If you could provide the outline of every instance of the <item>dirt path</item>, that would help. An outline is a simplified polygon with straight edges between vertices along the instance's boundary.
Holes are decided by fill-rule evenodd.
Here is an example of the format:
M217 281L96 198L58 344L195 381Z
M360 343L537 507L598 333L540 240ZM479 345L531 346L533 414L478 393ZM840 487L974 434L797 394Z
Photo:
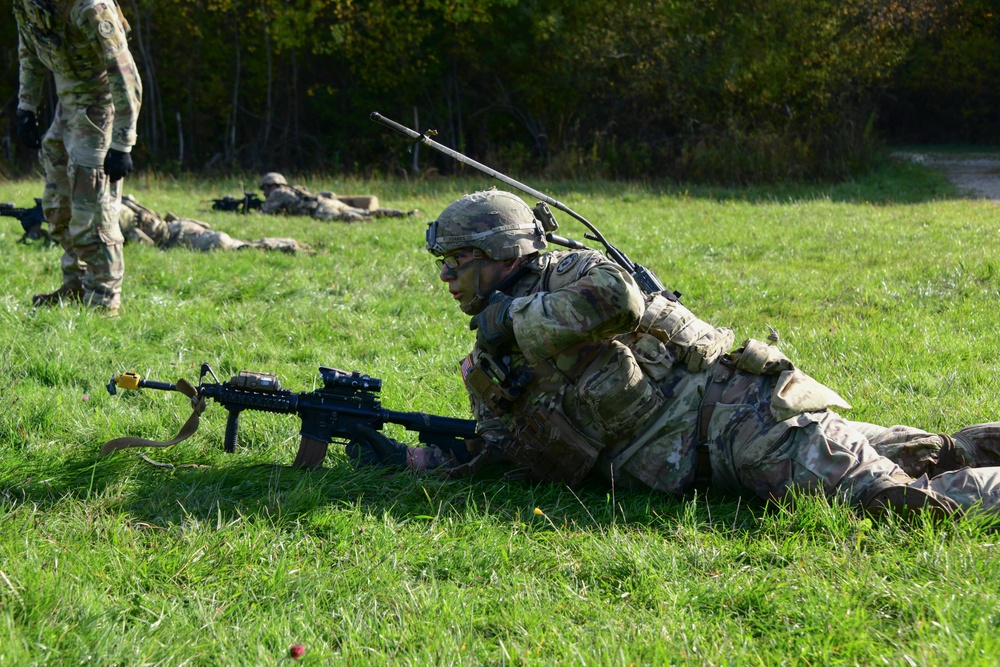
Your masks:
M897 152L893 155L943 172L956 187L960 193L968 197L988 199L1000 203L1000 155L992 154L931 153L909 152Z

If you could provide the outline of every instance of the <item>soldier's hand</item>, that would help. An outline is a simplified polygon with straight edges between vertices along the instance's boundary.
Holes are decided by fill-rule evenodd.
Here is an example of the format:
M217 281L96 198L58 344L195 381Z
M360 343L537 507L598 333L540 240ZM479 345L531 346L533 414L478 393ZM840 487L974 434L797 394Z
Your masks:
M495 290L491 295L487 305L483 310L472 318L470 322L470 329L477 331L477 340L480 345L491 351L498 351L506 342L514 340L514 330L510 308L514 298Z
M104 163L104 170L111 182L116 182L127 176L133 170L133 164L130 154L113 148L108 150Z
M374 429L364 425L360 425L355 428L351 439L346 448L347 454L357 466L366 465L373 465L389 467L406 467L407 461L407 449L406 445L387 437Z
M17 129L18 135L22 143L27 147L33 149L37 149L41 147L41 139L35 113L24 109L17 109L16 114Z

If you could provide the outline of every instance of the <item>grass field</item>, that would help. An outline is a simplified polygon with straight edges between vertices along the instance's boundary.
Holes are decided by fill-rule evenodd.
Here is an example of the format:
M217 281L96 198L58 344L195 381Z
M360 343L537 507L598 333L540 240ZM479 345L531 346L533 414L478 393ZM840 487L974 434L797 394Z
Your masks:
M189 414L183 396L146 390L109 396L104 387L112 374L131 369L156 380L194 379L205 360L224 378L242 369L276 372L290 390L311 390L323 364L384 378L384 406L467 418L467 400L456 370L474 337L422 248L424 224L461 193L495 184L485 179L348 181L319 177L302 179L311 189L378 194L384 205L424 211L422 218L351 225L209 213L206 198L241 192L240 178L207 181L138 175L125 189L156 210L199 218L237 237L292 236L315 245L318 254L205 253L126 246L127 273L121 317L103 320L75 306L35 311L29 296L60 285L59 251L15 244L21 229L13 218L0 220L0 665L263 665L287 662L290 644L305 645L304 665L501 665L995 665L1000 657L1000 566L997 535L979 520L950 524L874 522L815 498L801 498L793 510L730 497L671 498L651 493L611 494L598 487L504 485L496 474L465 481L354 470L335 447L321 472L291 470L298 439L298 420L276 414L246 413L237 454L222 452L225 410L211 403L194 438L151 455L159 461L200 466L165 470L142 461L135 450L96 458L101 443L124 434L169 439ZM998 419L1000 207L956 198L940 178L915 166L888 166L856 182L832 186L719 191L605 182L535 183L589 218L634 259L650 267L705 320L736 329L737 341L778 329L785 353L854 404L853 419L951 432L966 424ZM0 182L0 199L25 206L41 191L41 181ZM562 233L582 240L581 226L562 215Z

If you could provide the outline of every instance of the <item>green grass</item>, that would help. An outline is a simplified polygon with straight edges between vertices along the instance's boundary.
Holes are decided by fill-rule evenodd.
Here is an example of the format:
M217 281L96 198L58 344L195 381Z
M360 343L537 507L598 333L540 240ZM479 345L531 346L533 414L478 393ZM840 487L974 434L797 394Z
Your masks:
M305 644L304 664L865 665L995 665L1000 654L1000 564L991 527L970 518L950 525L870 521L817 498L800 498L793 509L716 495L685 500L647 493L504 484L496 472L468 481L353 470L336 450L319 473L292 470L299 424L291 417L248 412L236 455L222 453L225 411L210 404L198 434L172 449L149 452L156 460L204 467L163 470L142 462L134 451L96 458L101 443L124 434L169 439L189 414L183 396L145 390L109 396L104 388L111 374L130 369L157 380L195 379L204 360L223 378L242 369L277 372L290 390L312 389L321 364L383 377L383 403L388 408L468 417L457 365L474 338L421 247L425 222L461 193L494 184L484 179L354 181L303 179L313 190L378 194L384 205L424 210L423 218L351 225L209 213L206 198L241 191L240 177L212 182L140 174L127 189L154 209L203 219L236 237L293 236L319 249L313 257L245 252L204 254L127 246L125 296L120 318L101 320L75 306L34 311L29 295L59 286L58 251L13 244L21 230L13 219L0 218L0 515L0 664L251 665L286 663L289 644ZM779 329L785 353L854 403L852 418L886 424L907 423L945 432L997 417L1000 262L1000 207L956 198L940 177L913 166L889 165L861 180L835 186L729 190L599 182L536 183L590 219L634 259L652 268L702 318L737 331L737 341ZM0 183L0 199L27 205L41 190L40 180ZM564 234L582 239L581 227L561 215Z

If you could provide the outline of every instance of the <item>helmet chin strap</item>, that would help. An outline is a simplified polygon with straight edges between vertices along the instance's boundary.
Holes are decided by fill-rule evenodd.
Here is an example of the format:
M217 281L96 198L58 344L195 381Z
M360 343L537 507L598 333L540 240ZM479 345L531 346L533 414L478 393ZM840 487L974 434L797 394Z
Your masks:
M484 308L490 294L496 291L505 292L509 288L520 280L528 272L523 264L512 271L496 285L487 292L481 291L479 286L480 278L480 266L478 261L474 269L473 280L472 285L475 295L466 308L462 311L469 315L476 315Z
M472 288L474 292L474 297L470 300L469 304L461 309L468 315L475 315L482 311L488 300L488 294L483 294L480 289L481 266L482 258L477 258L473 267Z

